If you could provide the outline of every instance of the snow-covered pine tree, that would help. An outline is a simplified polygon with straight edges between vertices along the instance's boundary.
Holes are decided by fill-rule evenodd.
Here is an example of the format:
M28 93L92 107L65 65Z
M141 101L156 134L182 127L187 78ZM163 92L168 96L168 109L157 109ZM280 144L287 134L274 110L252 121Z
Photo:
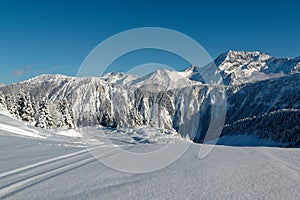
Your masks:
M141 126L143 123L143 122L141 118L138 114L137 110L133 109L132 109L130 110L129 111L129 115L130 117L133 121L133 125Z
M71 109L70 111L70 107L68 102L67 99L63 98L65 99L60 100L59 104L59 108L58 108L60 113L62 114L62 118L58 125L63 128L75 128L73 117L73 114Z
M116 122L114 121L110 115L106 112L103 114L102 113L102 117L98 117L98 118L100 125L108 127L111 127L116 128L117 126Z
M42 128L53 128L55 127L55 123L49 111L48 102L46 99L47 98L42 98L41 103L40 101L38 115L36 126Z
M5 96L1 90L0 93L0 105L1 103L4 107L5 105Z
M20 118L17 114L16 109L17 111L17 107L14 96L12 95L6 95L4 101L5 106L9 112L13 115L18 119L20 119Z
M15 111L15 115L19 116L19 118L23 121L29 122L30 123L34 123L35 121L35 117L34 119L35 112L32 105L29 94L25 95L26 94L19 94L19 99L17 103L17 107Z

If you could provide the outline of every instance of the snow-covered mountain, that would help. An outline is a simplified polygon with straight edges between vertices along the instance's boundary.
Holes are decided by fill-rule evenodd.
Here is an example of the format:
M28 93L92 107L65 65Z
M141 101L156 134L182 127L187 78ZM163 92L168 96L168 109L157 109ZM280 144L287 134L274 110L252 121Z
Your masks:
M252 83L263 80L280 77L300 72L300 56L293 59L289 58L275 58L265 53L256 51L252 52L238 51L233 51L231 50L220 55L211 63L206 66L195 66L193 65L181 72L165 69L159 70L139 79L133 80L134 83L141 81L143 85L147 81L152 82L164 82L170 83L176 87L187 86L193 84L191 81L195 81L204 84L208 84L210 83L205 81L205 76L210 78L219 72L223 79L223 84L228 85L237 85L247 83Z
M138 76L130 74L119 73L115 72L110 72L101 77L102 80L107 82L111 84L119 84L124 85L131 84L131 82L139 78Z
M222 74L223 76L224 83L228 85L235 85L245 83L254 82L271 78L280 77L286 75L300 72L300 56L294 59L288 58L275 58L265 53L260 52L256 51L255 52L235 51L231 51L231 50L217 57L214 62Z
M183 71L177 71L166 69L167 68L160 69L145 76L136 79L131 82L130 85L136 87L147 89L147 87L156 85L154 86L158 88L152 88L155 90L159 89L160 90L169 90L176 89L198 85L205 83L202 79L199 72L195 70L195 66L192 66ZM192 77L195 76L200 77L196 80L193 80Z
M67 77L62 75L43 75L26 81L1 88L0 102L17 118L27 122L33 125L45 128L60 127L69 128L100 124L104 126L119 127L130 127L143 125L147 125L170 129L175 128L181 131L183 135L196 134L189 132L189 124L194 120L191 116L196 115L200 112L200 108L206 109L209 93L209 88L206 86L198 85L169 90L157 90L156 85L148 84L146 89L132 85L110 83L101 78L94 77L84 78ZM188 118L191 122L187 123Z
M30 124L43 128L53 128L57 127L72 128L99 124L111 127L131 127L145 125L168 129L174 129L184 137L188 137L197 142L202 142L206 133L210 120L211 109L214 103L210 97L215 86L205 82L201 73L215 74L215 71L203 71L204 67L192 66L181 72L160 69L143 77L121 73L110 73L100 77L69 77L62 75L42 75L20 83L0 87L0 102L15 117ZM263 138L267 138L285 145L295 146L300 144L300 72L300 57L293 59L281 59L273 58L265 53L255 52L229 51L219 56L215 61L216 66L223 76L227 97L227 114L222 136L240 134L253 135Z

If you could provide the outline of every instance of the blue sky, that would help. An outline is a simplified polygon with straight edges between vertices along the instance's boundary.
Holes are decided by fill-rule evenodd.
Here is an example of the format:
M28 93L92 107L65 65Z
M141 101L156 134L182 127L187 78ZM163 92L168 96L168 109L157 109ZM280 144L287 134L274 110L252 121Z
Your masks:
M266 52L277 57L293 57L300 56L300 22L299 1L247 1L164 1L148 0L132 1L128 0L124 1L84 1L78 0L70 1L42 0L12 1L0 0L0 83L6 84L23 80L42 73L59 73L69 75L75 75L82 61L93 48L102 41L115 34L132 28L152 26L170 28L188 35L200 43L213 58L229 49L238 50L257 50ZM167 54L148 51L144 60L138 52L135 57L142 62L156 62L169 56ZM185 63L180 61L176 62L173 61L174 67L179 69ZM129 58L123 65L121 61L116 63L123 66L130 65ZM122 67L118 67L121 72Z

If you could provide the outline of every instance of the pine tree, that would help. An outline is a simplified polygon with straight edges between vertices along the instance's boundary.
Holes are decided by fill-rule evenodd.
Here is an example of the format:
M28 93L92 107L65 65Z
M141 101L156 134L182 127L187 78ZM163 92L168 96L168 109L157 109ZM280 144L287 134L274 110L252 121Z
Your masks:
M31 122L35 122L34 115L35 115L35 111L34 110L31 102L30 97L29 95L21 94L20 95L19 99L17 103L17 107L15 111L15 115L19 116L22 121Z
M5 105L5 97L2 91L0 91L0 105L1 103L4 107Z
M138 113L135 109L131 109L129 112L129 116L131 120L132 118L133 122L133 125L136 125L141 126L143 123L141 118L138 114Z
M107 112L105 112L100 119L98 116L98 120L100 120L100 125L108 127L116 128L117 126L116 122L115 122Z
M5 104L6 107L8 111L18 119L20 119L20 118L16 113L17 107L14 96L8 96L6 95L4 100Z
M62 115L62 118L59 124L60 127L65 128L75 128L75 126L73 122L73 117L72 110L69 110L69 106L70 107L66 99L65 98L59 102L59 111Z
M42 128L54 128L55 126L55 122L54 122L52 117L49 111L47 99L43 98L39 105L39 110L38 117L37 121L36 126Z

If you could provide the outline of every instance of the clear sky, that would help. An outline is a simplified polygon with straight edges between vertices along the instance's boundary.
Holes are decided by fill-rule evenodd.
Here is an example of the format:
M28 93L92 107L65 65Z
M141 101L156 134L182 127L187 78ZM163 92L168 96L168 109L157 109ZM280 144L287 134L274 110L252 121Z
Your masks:
M146 0L132 1L128 0L118 1L111 0L105 1L74 0L70 1L56 0L24 0L20 1L8 0L0 0L0 83L9 83L23 80L41 73L59 73L69 75L75 75L81 63L86 56L97 44L111 36L125 30L140 27L163 27L173 29L186 34L200 43L214 59L218 55L230 49L237 50L257 50L266 52L277 57L293 57L300 56L300 1L279 0L275 1L216 1L212 0L200 1L178 1ZM149 54L157 55L151 51Z

